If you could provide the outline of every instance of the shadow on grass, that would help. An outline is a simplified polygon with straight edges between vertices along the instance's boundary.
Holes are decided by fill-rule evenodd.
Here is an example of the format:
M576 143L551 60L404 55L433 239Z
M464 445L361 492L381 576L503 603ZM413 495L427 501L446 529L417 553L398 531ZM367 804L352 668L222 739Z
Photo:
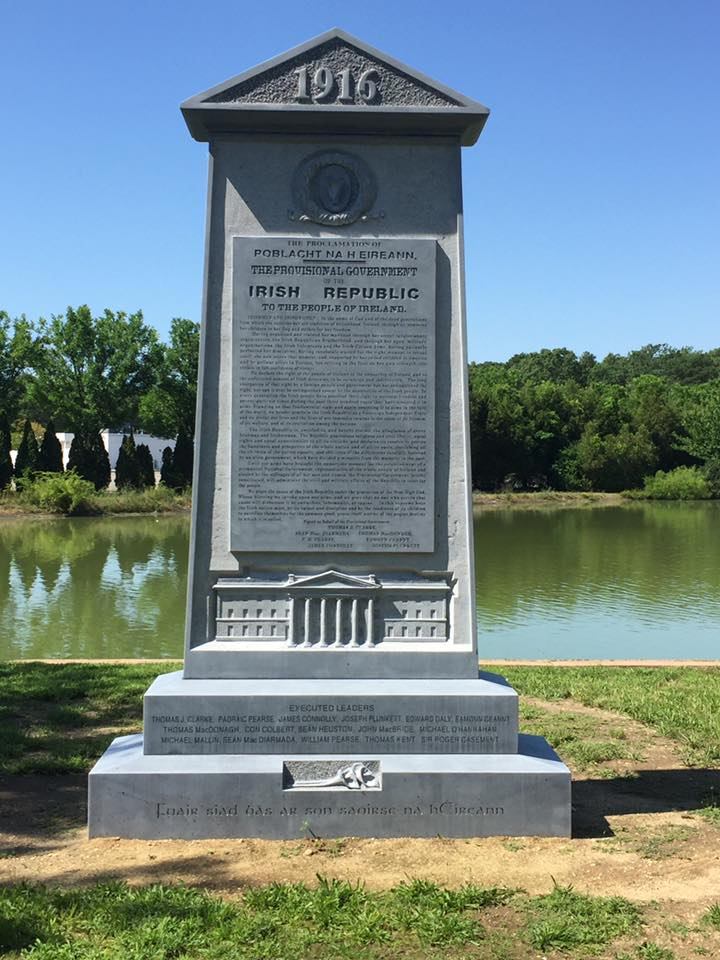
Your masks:
M573 836L580 838L607 837L614 835L605 817L617 815L663 813L678 811L693 811L701 807L707 796L720 791L720 769L677 768L661 770L640 770L635 776L580 780L573 782Z
M0 828L0 859L28 853L36 854L56 848L62 844L62 834L67 831L84 827L87 819L87 775L60 776L30 775L0 777L0 809L3 813Z

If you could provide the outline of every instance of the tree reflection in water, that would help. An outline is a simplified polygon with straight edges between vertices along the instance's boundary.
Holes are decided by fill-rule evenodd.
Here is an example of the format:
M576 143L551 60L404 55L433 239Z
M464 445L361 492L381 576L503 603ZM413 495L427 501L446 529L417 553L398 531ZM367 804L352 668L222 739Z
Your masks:
M119 657L182 657L189 523L187 518L124 518L114 519L33 520L3 521L0 533L0 654L3 658L62 657L114 658Z

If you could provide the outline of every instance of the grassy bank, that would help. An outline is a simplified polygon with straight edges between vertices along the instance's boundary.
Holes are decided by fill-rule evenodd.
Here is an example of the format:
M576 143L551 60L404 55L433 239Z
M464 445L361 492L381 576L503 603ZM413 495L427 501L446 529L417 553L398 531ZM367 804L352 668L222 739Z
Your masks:
M157 674L179 669L180 663L169 661L140 664L18 662L0 662L0 773L79 773L89 769L114 736L139 731L142 721L142 695ZM679 744L687 764L720 768L720 668L540 667L509 667L502 670L520 694L548 701L566 699L624 714L644 724ZM536 707L523 705L522 729L544 735L580 768L625 754L630 748L619 728L599 737L591 721L581 716L550 717Z
M101 516L131 514L177 513L189 511L191 504L191 490L176 492L164 486L157 487L140 491L134 490L92 492L86 497L76 515L89 516ZM39 517L62 514L64 510L51 508L34 500L26 494L5 489L0 495L0 516L18 516Z
M629 502L622 494L616 493L592 492L550 491L495 493L473 491L473 505L476 509L487 510L512 508L517 509L531 509L618 506Z

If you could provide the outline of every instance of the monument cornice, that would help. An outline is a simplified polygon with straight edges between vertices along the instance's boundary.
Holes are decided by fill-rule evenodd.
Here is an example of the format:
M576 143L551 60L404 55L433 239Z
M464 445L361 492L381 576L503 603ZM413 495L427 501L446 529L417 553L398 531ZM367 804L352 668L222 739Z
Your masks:
M198 142L241 133L326 134L453 137L466 147L475 143L489 115L488 108L337 28L333 29L185 101L180 107L191 134Z

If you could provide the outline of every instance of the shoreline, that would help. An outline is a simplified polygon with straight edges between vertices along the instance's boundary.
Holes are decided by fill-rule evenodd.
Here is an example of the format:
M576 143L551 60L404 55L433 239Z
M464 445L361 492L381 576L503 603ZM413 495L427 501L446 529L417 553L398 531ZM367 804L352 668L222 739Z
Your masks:
M610 667L648 668L663 669L677 667L720 668L720 657L716 660L698 659L679 659L675 660L665 659L640 660L636 659L540 659L536 660L522 659L481 659L480 664L481 668L506 666L557 667L568 668L605 666ZM18 664L27 663L58 664L115 664L119 665L176 664L182 666L182 658L75 658L71 659L51 658L28 658L26 659L6 659L1 662Z
M631 505L637 502L618 493L600 492L556 491L492 493L474 491L472 497L473 508L477 510L577 508L598 507L613 507Z

